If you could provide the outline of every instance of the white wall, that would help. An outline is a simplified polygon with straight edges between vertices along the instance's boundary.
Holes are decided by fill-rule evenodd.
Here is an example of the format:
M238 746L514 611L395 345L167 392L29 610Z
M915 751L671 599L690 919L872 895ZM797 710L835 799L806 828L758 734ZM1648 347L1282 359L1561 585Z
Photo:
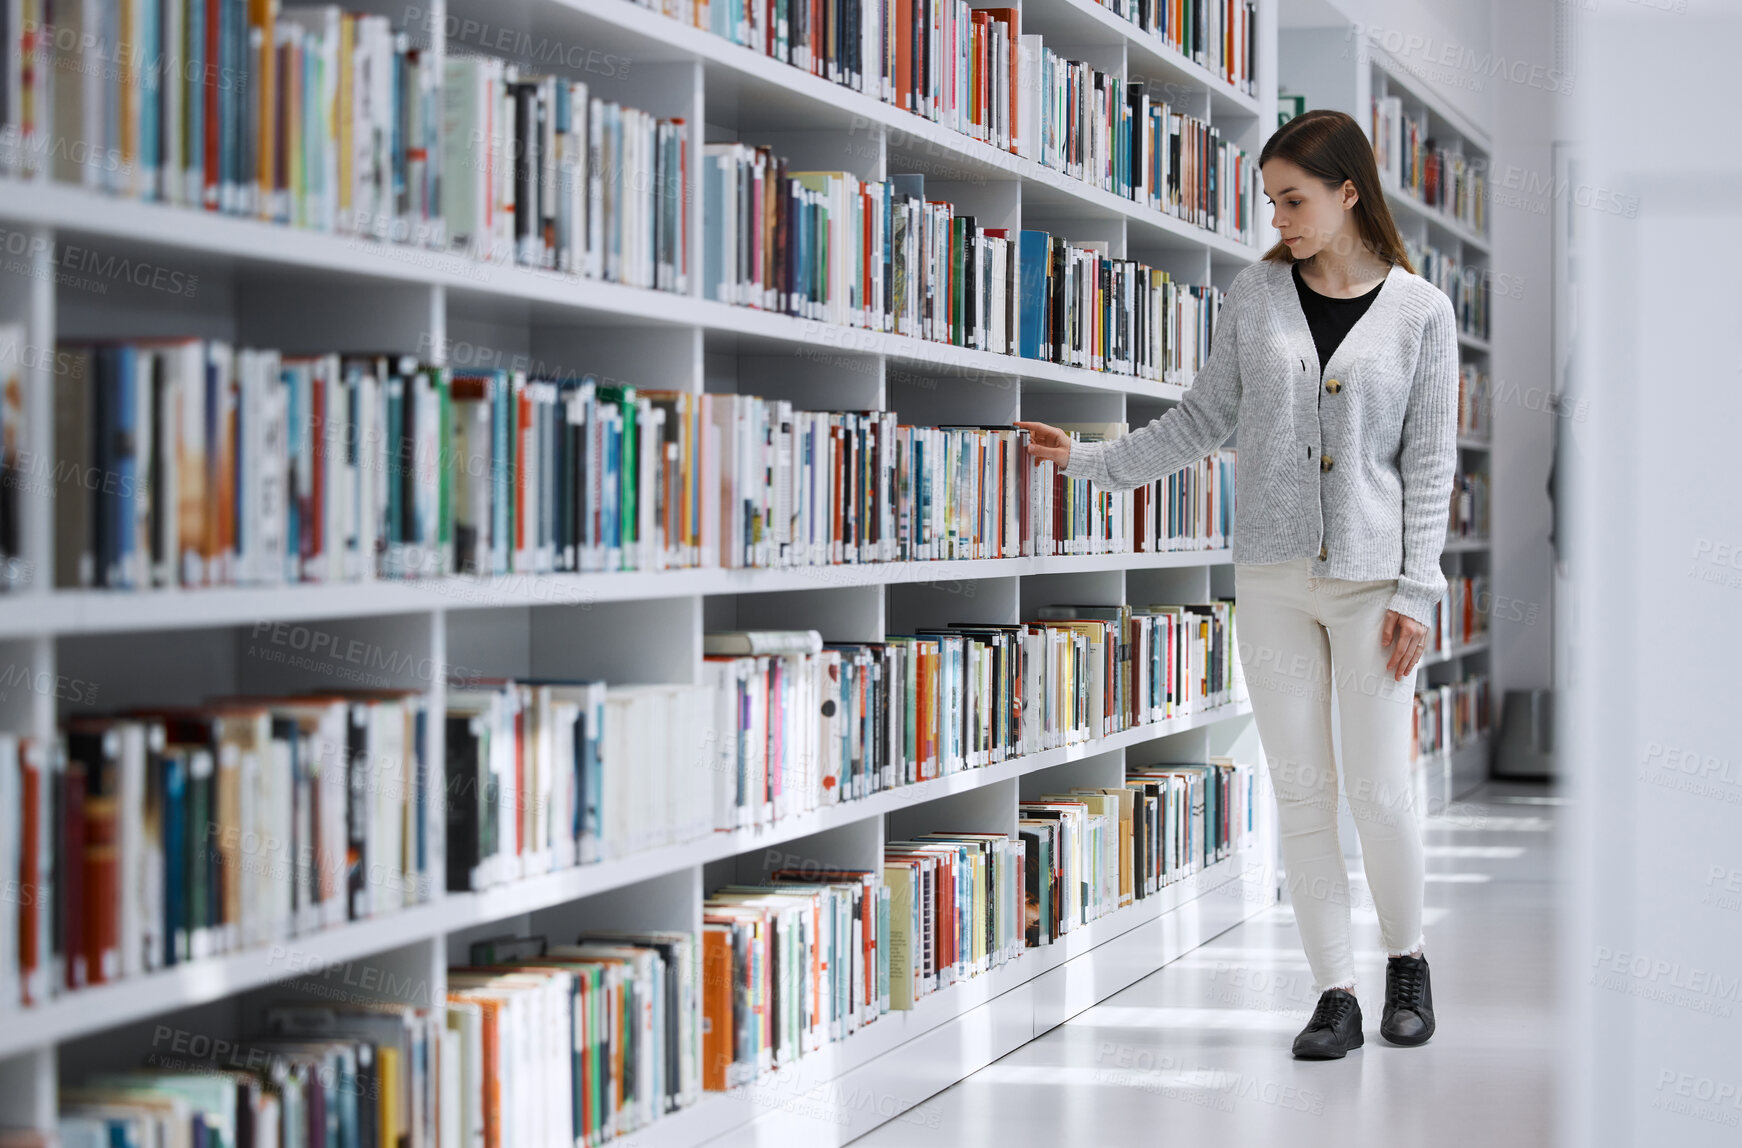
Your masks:
M1579 179L1591 196L1638 195L1635 212L1577 212L1579 362L1573 377L1588 417L1566 423L1570 574L1558 611L1571 694L1560 733L1573 784L1562 870L1571 882L1558 987L1569 1016L1561 1143L1568 1148L1674 1145L1678 1148L1732 1147L1742 1141L1742 718L1738 650L1742 650L1742 386L1742 283L1733 253L1742 224L1742 161L1734 109L1735 46L1742 41L1742 6L1717 0L1607 0L1583 14L1577 133L1587 160Z
M1551 370L1552 290L1551 237L1556 195L1552 147L1580 91L1576 81L1569 86L1556 71L1554 86L1504 81L1495 88L1492 133L1495 147L1488 208L1493 247L1494 290L1491 373L1496 399L1494 447L1491 462L1494 489L1492 571L1495 608L1491 622L1493 687L1497 707L1507 688L1549 687L1551 640L1551 505L1547 490L1555 417L1546 398L1554 390ZM1495 6L1495 53L1554 67L1554 0L1517 0Z
M1490 73L1496 64L1492 46L1493 0L1281 0L1280 19L1281 28L1342 25L1354 21L1422 78L1459 111L1476 124L1489 128L1491 95L1499 83ZM1500 8L1520 0L1504 0Z

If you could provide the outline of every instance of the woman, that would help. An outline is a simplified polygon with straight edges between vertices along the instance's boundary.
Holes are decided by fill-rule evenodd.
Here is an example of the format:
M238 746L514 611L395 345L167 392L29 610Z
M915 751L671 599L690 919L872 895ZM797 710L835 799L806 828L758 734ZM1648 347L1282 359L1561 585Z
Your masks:
M1083 443L1044 423L1025 422L1033 452L1108 490L1131 489L1199 459L1238 429L1237 524L1233 542L1241 661L1276 795L1290 898L1320 1000L1292 1049L1299 1059L1339 1058L1363 1043L1351 947L1348 876L1336 829L1337 775L1331 736L1332 681L1340 717L1343 777L1388 958L1382 1036L1402 1046L1426 1043L1435 1024L1421 930L1424 866L1408 771L1414 679L1430 620L1447 585L1440 567L1456 448L1457 344L1453 310L1445 294L1415 275L1382 195L1371 147L1352 117L1323 109L1294 118L1268 139L1259 160L1281 243L1235 277L1218 319L1209 358L1178 406L1117 441Z

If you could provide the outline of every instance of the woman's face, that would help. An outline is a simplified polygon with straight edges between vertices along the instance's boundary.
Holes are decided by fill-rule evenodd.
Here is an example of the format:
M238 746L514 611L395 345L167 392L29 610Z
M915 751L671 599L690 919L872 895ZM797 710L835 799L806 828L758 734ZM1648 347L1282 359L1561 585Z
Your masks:
M1283 241L1296 260L1304 260L1328 248L1340 254L1355 251L1358 237L1353 220L1352 209L1358 197L1352 182L1346 181L1338 188L1327 187L1325 182L1292 162L1273 158L1264 164L1261 173L1264 192L1274 208L1273 221Z

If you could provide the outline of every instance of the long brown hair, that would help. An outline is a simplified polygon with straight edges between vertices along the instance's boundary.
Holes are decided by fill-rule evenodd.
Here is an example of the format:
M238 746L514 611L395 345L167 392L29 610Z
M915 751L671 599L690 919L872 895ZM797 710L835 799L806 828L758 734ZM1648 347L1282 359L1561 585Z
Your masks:
M1316 109L1292 118L1269 137L1260 154L1259 167L1274 158L1292 162L1333 189L1352 181L1359 197L1352 210L1360 237L1377 256L1414 273L1413 269L1381 188L1372 145L1354 118L1338 110ZM1285 244L1279 242L1262 257L1266 260L1293 263L1295 257Z

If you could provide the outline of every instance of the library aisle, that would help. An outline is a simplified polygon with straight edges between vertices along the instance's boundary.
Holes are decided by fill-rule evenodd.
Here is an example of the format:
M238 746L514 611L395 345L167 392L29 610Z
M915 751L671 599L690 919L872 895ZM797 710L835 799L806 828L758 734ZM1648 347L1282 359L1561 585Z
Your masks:
M1557 808L1540 786L1490 783L1424 823L1428 866L1425 925L1439 1027L1431 1043L1416 1049L1393 1047L1377 1035L1384 989L1378 931L1356 860L1351 860L1356 950L1366 1045L1341 1061L1295 1062L1288 1045L1315 1005L1311 979L1287 902L1245 921L925 1102L919 1109L855 1142L864 1148L1086 1143L1111 1148L1158 1143L1353 1148L1405 1145L1415 1148L1476 1144L1498 1148L1550 1143L1555 1055L1554 954L1560 887L1555 878Z

